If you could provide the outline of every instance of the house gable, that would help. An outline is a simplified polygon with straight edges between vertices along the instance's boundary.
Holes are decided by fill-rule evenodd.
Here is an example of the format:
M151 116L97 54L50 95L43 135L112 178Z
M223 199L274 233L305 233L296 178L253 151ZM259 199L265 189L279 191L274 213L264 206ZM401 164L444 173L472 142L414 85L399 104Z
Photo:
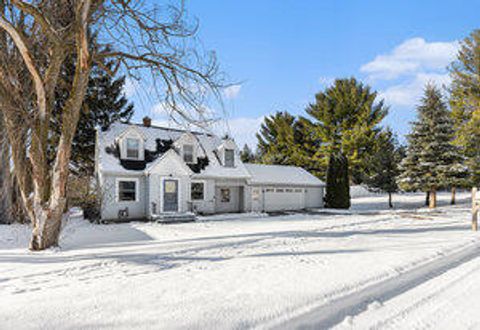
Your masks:
M231 139L225 139L222 143L217 149L217 153L218 159L221 165L225 167L225 150L233 150L234 156L234 166L237 166L241 161L239 155L237 146L235 142Z
M120 159L124 160L145 161L145 135L138 128L134 126L130 126L116 138L116 142L118 143ZM127 152L127 144L129 140L137 141L138 145L138 158L134 158L128 157Z
M182 158L173 150L169 150L155 161L151 164L150 164L146 170L146 174L156 174L170 176L189 176L193 174L192 170L184 163Z

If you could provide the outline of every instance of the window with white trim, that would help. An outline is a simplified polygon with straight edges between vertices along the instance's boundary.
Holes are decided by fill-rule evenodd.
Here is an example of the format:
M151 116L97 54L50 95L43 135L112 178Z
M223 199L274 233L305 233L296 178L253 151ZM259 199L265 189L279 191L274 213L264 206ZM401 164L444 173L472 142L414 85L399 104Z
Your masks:
M183 158L186 163L193 163L194 161L193 149L193 145L189 144L185 144L184 146L183 144Z
M220 188L221 202L224 203L229 203L230 201L230 189L226 188L222 188L221 190Z
M118 200L119 202L128 201L136 201L137 199L137 181L135 180L119 180L117 189L118 193Z
M126 157L130 159L139 159L140 155L140 143L139 139L131 138L127 138L126 141Z
M191 185L191 199L194 200L204 200L204 183L202 182L192 182Z
M224 159L225 167L234 167L234 150L232 149L225 149L224 155L225 161Z

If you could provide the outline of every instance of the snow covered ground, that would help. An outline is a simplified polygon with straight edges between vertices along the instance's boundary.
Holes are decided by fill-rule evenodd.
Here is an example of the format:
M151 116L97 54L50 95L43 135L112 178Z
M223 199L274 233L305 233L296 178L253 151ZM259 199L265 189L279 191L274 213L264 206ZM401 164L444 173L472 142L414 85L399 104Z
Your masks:
M418 209L424 203L424 195L395 195L396 209L391 211L386 208L386 197L378 195L354 198L351 212L320 210L311 214L299 214L271 217L260 214L210 218L206 217L195 223L164 225L149 223L134 223L111 225L94 225L75 217L69 220L62 234L60 248L34 254L25 249L29 236L29 228L20 225L0 226L0 329L66 328L70 329L99 328L250 328L291 327L300 323L290 323L327 306L337 306L330 313L334 314L356 300L348 298L372 292L382 286L399 295L391 295L385 301L371 302L365 311L348 316L353 309L346 309L345 319L335 326L341 328L398 327L409 328L434 328L446 324L468 327L480 327L480 316L476 317L475 310L480 308L480 285L474 280L480 276L480 259L470 257L455 264L455 259L480 245L479 235L470 231L469 194L459 194L460 205L449 206L449 194L441 194L439 199L442 206L436 210ZM390 290L407 278L417 280L418 286ZM436 270L435 276L418 279L419 270ZM462 309L467 314L462 323L454 323Z

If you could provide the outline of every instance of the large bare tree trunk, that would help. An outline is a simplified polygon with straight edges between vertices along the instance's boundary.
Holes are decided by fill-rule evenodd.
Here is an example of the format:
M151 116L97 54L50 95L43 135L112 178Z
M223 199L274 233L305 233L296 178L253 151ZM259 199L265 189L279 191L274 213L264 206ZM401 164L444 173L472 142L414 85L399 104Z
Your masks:
M426 194L425 202L425 206L429 206L430 202L430 191L427 191Z
M430 209L436 208L437 204L437 193L435 188L431 188L430 193L429 204L429 208L432 208Z
M34 198L34 209L35 217L33 233L30 245L30 249L35 250L42 250L57 245L67 198L66 189L69 172L69 166L72 146L72 142L74 137L88 83L91 65L90 56L88 49L87 34L87 18L90 4L87 0L81 9L77 14L79 23L78 31L76 37L77 55L75 74L70 96L63 110L61 133L53 169L53 173L50 185L48 205L45 207L41 198ZM38 190L36 196L41 195L42 190Z

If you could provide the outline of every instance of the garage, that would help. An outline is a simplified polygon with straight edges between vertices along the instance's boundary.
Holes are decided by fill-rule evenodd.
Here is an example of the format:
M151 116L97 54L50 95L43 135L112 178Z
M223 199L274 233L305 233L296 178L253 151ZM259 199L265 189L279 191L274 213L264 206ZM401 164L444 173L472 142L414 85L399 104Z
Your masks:
M251 187L251 211L256 212L268 212L292 210L299 210L309 208L318 208L323 207L323 201L325 185L322 181L300 167L253 164L245 164L246 168L250 172L251 176L249 183Z
M303 188L295 188L286 186L288 187L267 187L263 189L264 197L264 211L268 212L273 211L302 209L305 208L305 194Z

